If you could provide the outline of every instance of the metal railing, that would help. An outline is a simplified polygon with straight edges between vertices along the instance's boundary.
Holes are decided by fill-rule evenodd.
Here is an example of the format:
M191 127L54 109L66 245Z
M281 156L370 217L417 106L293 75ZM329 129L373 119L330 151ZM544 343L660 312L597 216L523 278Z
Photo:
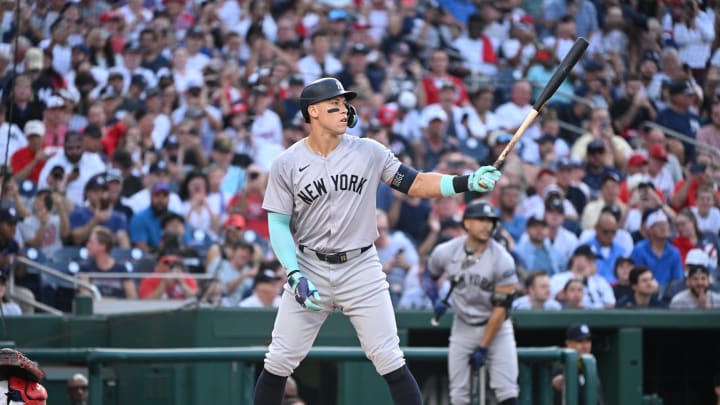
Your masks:
M41 272L52 276L76 286L80 286L89 290L95 300L101 300L102 296L97 287L90 283L81 280L45 265L21 256L17 256L15 261L28 267L33 268ZM7 292L9 297L22 304L29 305L46 312L57 315L63 315L63 312L36 300L31 300L27 299L23 296L14 293L15 284L14 275L14 271L10 271L7 286Z
M264 345L238 348L226 347L208 348L142 349L108 348L42 349L38 348L18 349L32 360L46 363L59 364L71 362L87 364L89 369L89 405L102 405L103 391L102 370L103 364L112 363L219 362L241 362L246 366L251 362L256 362L263 359L268 349ZM597 372L595 358L590 355L583 355L578 362L578 354L575 350L556 347L545 347L541 348L517 348L519 362L527 363L560 362L564 367L564 379L563 404L574 405L578 403L578 366L582 363L585 380L583 400L585 404L593 404L597 402ZM337 347L330 346L311 348L307 359L334 361L367 361L366 353L358 347ZM448 348L436 348L404 347L403 350L406 360L446 362L448 355ZM528 391L527 387L521 387L521 391ZM528 392L532 393L532 385Z

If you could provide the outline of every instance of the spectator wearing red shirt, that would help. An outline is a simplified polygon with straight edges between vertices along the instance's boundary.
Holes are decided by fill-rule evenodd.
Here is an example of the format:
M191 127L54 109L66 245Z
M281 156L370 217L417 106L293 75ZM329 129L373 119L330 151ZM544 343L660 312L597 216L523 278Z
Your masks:
M259 236L267 240L269 237L267 212L262 207L262 203L264 196L265 188L267 184L268 174L261 171L260 167L254 164L248 167L247 172L247 178L245 190L234 196L229 203L231 213L241 214L246 219L246 229L254 231Z
M450 81L454 83L458 92L456 100L456 105L463 105L467 103L469 99L465 86L461 79L448 73L449 57L446 51L442 49L436 49L432 51L429 62L430 75L425 76L422 80L422 89L424 90L425 100L424 105L435 104L440 102L440 91L443 83Z
M157 278L151 277L143 279L139 287L139 297L142 299L185 299L194 296L198 291L198 286L195 279L186 275L185 274L182 258L180 254L172 251L168 251L161 254L154 272L160 274L174 274L178 276L174 278Z
M684 208L695 206L695 196L697 188L704 183L712 183L709 175L706 166L702 164L690 164L690 169L688 174L685 179L675 183L671 203L672 208L678 211Z
M37 184L39 176L48 158L54 155L55 152L46 151L43 145L45 132L45 127L41 120L32 120L27 122L24 128L24 132L27 138L28 145L16 151L11 158L11 166L17 180L23 180L28 179Z

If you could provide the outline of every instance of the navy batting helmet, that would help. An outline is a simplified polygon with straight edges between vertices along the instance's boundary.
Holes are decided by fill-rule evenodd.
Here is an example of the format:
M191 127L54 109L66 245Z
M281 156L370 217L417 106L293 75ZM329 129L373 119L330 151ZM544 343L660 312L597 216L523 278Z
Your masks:
M354 99L358 94L352 91L346 91L340 81L334 78L326 77L314 81L305 87L300 94L299 100L301 112L306 123L310 123L308 111L308 107L319 102L340 96L344 96L346 100ZM357 121L355 112L351 105L348 104L348 126L353 127Z
M463 216L463 220L468 219L481 219L485 218L490 219L496 222L500 219L496 211L488 202L476 202L468 205L465 210Z

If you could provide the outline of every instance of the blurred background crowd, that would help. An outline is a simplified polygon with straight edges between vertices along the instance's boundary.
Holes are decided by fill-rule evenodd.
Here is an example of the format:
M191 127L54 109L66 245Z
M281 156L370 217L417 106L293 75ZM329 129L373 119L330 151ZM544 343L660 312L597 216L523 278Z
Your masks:
M268 245L267 213L261 208L268 172L275 156L308 133L299 111L298 95L304 86L322 76L333 76L359 95L353 102L361 122L348 133L387 144L403 162L422 170L462 175L494 161L531 108L532 103L578 36L589 39L589 50L505 162L500 181L492 193L427 200L409 197L382 184L377 195L378 248L397 308L430 308L418 280L427 256L437 244L463 233L462 216L466 203L479 197L496 206L499 219L496 237L513 254L525 286L516 309L664 307L719 308L717 252L720 247L720 88L720 17L718 0L314 0L74 0L2 0L0 7L0 163L4 163L0 215L0 296L10 275L14 280L14 294L69 312L74 294L92 293L27 267L11 263L19 254L94 284L103 296L124 299L176 299L200 297L204 303L233 307L277 305L284 274ZM26 304L19 307L3 296L4 314L33 311ZM153 271L159 277L137 278L119 277Z

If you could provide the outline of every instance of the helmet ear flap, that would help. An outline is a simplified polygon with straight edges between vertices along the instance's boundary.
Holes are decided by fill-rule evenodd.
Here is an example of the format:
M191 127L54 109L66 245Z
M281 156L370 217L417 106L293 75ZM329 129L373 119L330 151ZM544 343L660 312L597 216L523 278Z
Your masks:
M357 112L353 105L347 102L346 101L345 105L347 109L347 119L348 127L352 128L356 126L358 122L358 119Z

